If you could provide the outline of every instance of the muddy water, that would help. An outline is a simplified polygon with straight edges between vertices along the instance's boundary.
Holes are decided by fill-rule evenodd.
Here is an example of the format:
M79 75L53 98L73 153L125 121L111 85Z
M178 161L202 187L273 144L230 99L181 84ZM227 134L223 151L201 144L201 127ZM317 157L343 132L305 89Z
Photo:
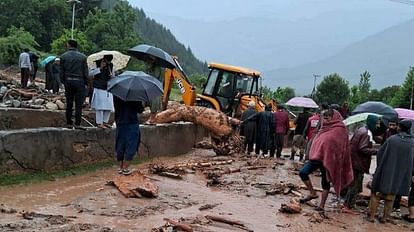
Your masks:
M373 231L381 230L386 231L411 231L414 227L398 220L397 225L388 224L384 225L365 222L361 215L353 215L340 213L334 208L334 204L328 204L326 215L330 218L318 223L310 222L308 214L315 214L311 207L305 205L301 214L293 215L282 214L278 212L281 203L289 202L292 196L282 195L266 196L265 191L253 185L259 183L265 185L282 181L296 184L300 184L300 180L291 169L292 161L285 161L285 165L280 165L275 169L271 168L273 162L269 160L259 160L258 165L266 165L270 168L248 171L243 171L227 175L222 178L222 185L215 187L207 187L205 177L199 172L185 175L183 180L176 180L154 175L149 175L159 187L160 196L155 199L126 199L113 187L105 185L107 181L112 179L115 175L115 168L100 171L90 174L24 186L0 187L0 202L18 210L22 210L51 215L62 215L70 218L70 222L64 222L55 227L56 223L48 224L43 221L32 220L36 225L30 224L18 214L0 214L0 226L11 222L24 227L9 231L56 231L66 225L87 225L100 231L103 227L113 228L117 231L149 231L153 228L160 227L165 223L164 218L176 220L183 219L187 222L201 221L204 215L215 215L243 222L250 229L256 231ZM235 227L220 223L193 223L196 231L244 231ZM191 154L166 160L158 160L171 164L175 162L192 159L211 158L212 152L204 150L196 150ZM206 204L216 204L219 206L200 212L199 207ZM228 167L241 167L247 160L239 159ZM312 177L316 186L319 186L319 177ZM60 231L81 231L77 227ZM136 169L145 170L145 165L139 165ZM306 194L306 190L301 190L302 194Z

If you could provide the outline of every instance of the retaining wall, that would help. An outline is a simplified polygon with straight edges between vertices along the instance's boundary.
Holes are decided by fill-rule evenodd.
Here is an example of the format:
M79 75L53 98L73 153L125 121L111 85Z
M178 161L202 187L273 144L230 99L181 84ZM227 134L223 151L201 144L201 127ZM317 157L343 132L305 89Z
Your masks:
M73 166L84 164L91 164L103 161L115 159L114 145L115 129L109 129L89 128L85 130L76 130L60 128L38 128L36 129L25 129L4 131L0 131L0 175L11 174L11 175L34 171L54 171ZM139 151L140 157L151 157L183 154L189 152L197 142L202 140L207 134L206 130L191 123L179 123L177 124L168 124L153 126L141 125L141 145Z

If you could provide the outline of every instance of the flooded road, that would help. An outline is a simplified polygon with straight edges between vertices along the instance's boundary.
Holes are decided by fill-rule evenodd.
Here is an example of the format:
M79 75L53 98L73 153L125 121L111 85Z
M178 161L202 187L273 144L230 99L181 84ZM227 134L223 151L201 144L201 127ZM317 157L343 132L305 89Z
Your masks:
M221 157L225 160L234 160L229 164L209 167L207 171L234 170L241 170L221 175L217 184L207 186L206 169L193 170L184 174L182 180L159 176L148 172L148 163L133 167L150 178L159 188L159 196L153 199L139 198L126 198L114 187L105 184L116 176L116 168L98 171L93 173L61 179L51 182L45 182L21 186L0 187L0 202L3 208L16 209L17 212L0 213L0 231L148 231L163 226L166 218L191 225L194 231L247 231L289 231L414 231L414 227L398 219L395 224L373 224L363 220L363 214L357 215L342 213L336 207L336 203L330 202L336 198L330 196L326 211L327 218L321 218L309 205L304 205L301 214L286 214L279 212L280 204L289 202L295 196L291 194L266 194L272 186L288 183L299 187L302 183L297 175L299 163L287 160L279 163L273 170L274 160L237 157ZM153 160L149 163L161 163L168 165L199 160L207 161L215 158L210 150L196 149L190 154L178 157ZM245 228L206 219L206 216L217 216L241 222ZM250 170L246 167L253 162L259 168ZM319 177L313 176L314 184L319 187ZM200 207L208 205L215 206L201 211ZM304 195L308 192L302 189L297 191ZM362 212L365 208L359 208Z

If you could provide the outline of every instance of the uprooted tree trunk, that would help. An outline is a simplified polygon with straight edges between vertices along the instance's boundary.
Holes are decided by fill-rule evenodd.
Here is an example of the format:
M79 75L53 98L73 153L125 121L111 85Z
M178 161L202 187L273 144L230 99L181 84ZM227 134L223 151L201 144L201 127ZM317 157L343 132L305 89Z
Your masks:
M212 136L213 148L217 155L229 155L240 152L243 146L243 140L233 132L232 126L238 125L240 121L236 119L230 118L222 112L209 108L197 106L188 106L177 104L173 104L166 110L157 114L154 121L157 123L168 123L182 121L192 122L205 128L210 132Z

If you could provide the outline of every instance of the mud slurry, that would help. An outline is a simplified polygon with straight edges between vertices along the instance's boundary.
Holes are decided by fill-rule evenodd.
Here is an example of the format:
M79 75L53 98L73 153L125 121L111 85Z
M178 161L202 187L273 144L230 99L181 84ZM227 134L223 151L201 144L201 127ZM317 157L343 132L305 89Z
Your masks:
M301 166L300 162L280 161L275 165L274 160L245 157L238 155L230 157L215 157L210 150L195 149L191 154L179 157L155 160L135 167L152 180L159 188L159 196L155 198L126 198L115 188L105 184L117 175L115 168L99 171L85 175L66 178L51 182L38 183L27 186L13 186L0 188L0 203L4 204L0 211L0 231L174 231L178 227L168 223L165 219L191 227L195 231L351 231L411 231L414 227L400 220L393 224L370 223L363 220L363 214L356 215L343 213L338 209L333 196L329 198L325 214L321 214L313 210L312 205L319 202L314 199L310 205L302 205L302 211L298 214L285 214L278 211L282 203L287 203L299 194L306 195L307 191L302 189L300 180L296 173ZM183 179L176 179L157 175L149 171L154 164L170 167L170 170L180 175ZM314 175L311 180L319 187L320 178ZM224 219L231 222L224 223L210 218ZM212 163L217 161L216 165L207 165ZM364 207L358 209L364 212ZM201 165L187 165L196 163Z

